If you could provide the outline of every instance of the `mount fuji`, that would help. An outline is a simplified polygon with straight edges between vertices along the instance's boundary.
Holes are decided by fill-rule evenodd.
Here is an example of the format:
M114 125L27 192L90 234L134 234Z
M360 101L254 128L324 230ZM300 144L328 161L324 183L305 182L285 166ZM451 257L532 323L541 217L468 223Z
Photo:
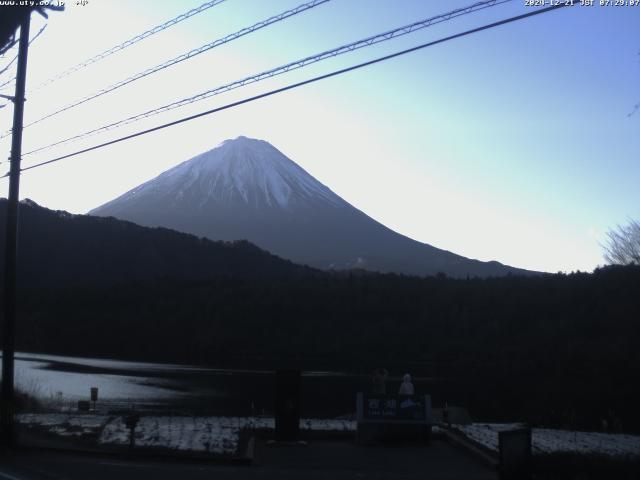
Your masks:
M281 257L322 269L358 269L419 275L431 275L441 272L453 277L476 276L480 277L535 273L494 262L483 262L466 258L411 239L393 231L368 216L345 201L266 141L241 137L223 142L217 147L180 164L88 213L97 216L111 216L146 226L161 226L215 240L247 240Z

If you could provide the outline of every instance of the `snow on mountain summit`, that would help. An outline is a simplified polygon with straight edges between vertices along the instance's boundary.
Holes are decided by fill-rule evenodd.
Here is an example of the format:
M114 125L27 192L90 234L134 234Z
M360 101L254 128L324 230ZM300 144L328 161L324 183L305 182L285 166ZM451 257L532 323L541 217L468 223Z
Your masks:
M338 196L266 141L241 136L234 139L226 140L217 147L182 163L122 196L117 200L127 201L133 197L151 193L175 196L175 201L182 201L189 198L197 199L197 204L201 207L209 201L221 202L224 204L241 202L252 205L285 208L293 207L301 202L322 201L338 205L344 203Z
M324 269L359 269L425 275L441 272L457 277L500 275L519 270L493 262L479 262L411 239L391 230L348 203L267 142L241 136L221 143L216 148L193 157L119 197L91 211L91 215L110 216L152 227L160 226L216 240L247 240L272 253L292 261Z

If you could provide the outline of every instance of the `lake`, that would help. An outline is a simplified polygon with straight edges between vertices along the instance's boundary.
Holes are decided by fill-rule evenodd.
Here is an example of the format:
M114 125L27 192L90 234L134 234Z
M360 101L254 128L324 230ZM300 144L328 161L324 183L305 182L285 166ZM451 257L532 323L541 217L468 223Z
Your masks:
M98 409L122 408L131 406L149 410L218 415L242 415L269 414L273 412L275 375L273 370L223 369L196 366L75 357L19 352L16 356L16 384L18 388L49 403L74 407L78 400L89 400L91 386L99 389ZM329 371L304 371L302 375L302 408L304 416L329 417L351 414L355 411L355 394L359 391L370 391L371 376L357 373ZM456 396L448 384L440 379L418 377L413 379L417 393L428 393L432 395L435 407L441 405L446 397L450 399ZM404 372L392 372L387 383L388 392L396 392Z

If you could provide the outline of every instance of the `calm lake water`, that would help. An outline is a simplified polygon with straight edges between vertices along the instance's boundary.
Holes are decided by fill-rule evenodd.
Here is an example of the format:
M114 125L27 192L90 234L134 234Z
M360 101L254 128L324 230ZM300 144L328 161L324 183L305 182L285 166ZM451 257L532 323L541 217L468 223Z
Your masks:
M48 402L71 406L76 405L78 400L89 400L91 386L99 389L98 409L121 408L129 406L158 411L221 415L269 414L273 412L275 389L275 372L267 370L221 369L192 366L59 356L20 352L16 354L16 385L21 389ZM355 394L359 391L370 391L371 376L357 373L306 371L302 373L302 408L304 417L333 417L355 412ZM447 399L451 400L461 396L451 384L438 379L418 377L413 380L417 393L430 393L435 407L439 406ZM388 392L393 393L397 390L404 372L391 372L387 384Z

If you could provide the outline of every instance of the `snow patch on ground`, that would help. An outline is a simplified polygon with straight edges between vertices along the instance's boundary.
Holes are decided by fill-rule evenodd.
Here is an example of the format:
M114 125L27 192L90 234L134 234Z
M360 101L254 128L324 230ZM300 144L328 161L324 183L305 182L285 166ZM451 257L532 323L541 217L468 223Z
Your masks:
M615 457L640 458L640 436L636 435L573 431L550 429L532 428L532 446L533 454L566 453L582 454L586 455L593 454ZM477 423L470 425L457 425L453 427L472 440L494 451L498 452L498 432L518 428L521 424L487 424Z
M179 451L231 455L238 453L241 430L267 429L272 431L275 427L274 417L209 417L169 416L142 416L135 429L135 447L158 448ZM67 414L24 414L18 416L18 422L26 428L42 430L59 436L97 439L98 444L113 446L128 446L130 441L130 432L122 416ZM337 419L301 419L300 428L307 431L344 432L356 432L356 421Z
M22 424L47 427L50 426L59 426L65 424L73 427L88 428L101 428L109 418L103 415L93 415L89 414L77 415L72 415L60 413L50 414L21 414L17 416L18 422Z
M135 447L158 448L164 448L172 450L210 453L224 455L234 455L238 449L240 429L236 427L222 424L213 417L142 417L135 430ZM111 445L129 445L129 431L122 417L118 417L106 425L99 440L100 444Z
M39 429L63 437L88 437L96 438L101 430L108 421L108 417L101 415L72 415L61 413L56 414L21 414L17 416L18 423L25 426L30 429Z

